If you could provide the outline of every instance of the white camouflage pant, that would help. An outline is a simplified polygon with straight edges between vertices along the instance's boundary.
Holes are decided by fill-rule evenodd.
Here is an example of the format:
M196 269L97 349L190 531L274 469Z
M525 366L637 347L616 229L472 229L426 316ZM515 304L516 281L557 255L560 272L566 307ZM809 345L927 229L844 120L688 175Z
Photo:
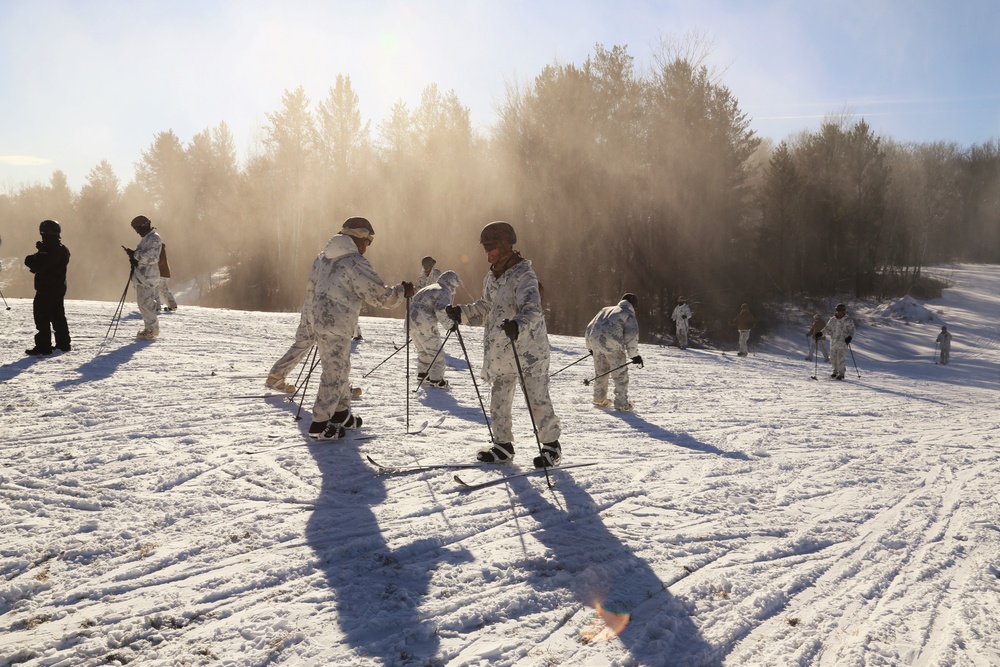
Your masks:
M745 330L739 330L739 353L743 355L748 355L748 342L751 330L747 329Z
M159 284L157 294L157 301L161 303L165 302L168 307L172 309L177 309L177 303L168 286L168 279L161 277L159 280Z
M143 283L136 282L135 285L137 306L144 323L145 330L155 333L159 333L159 327L157 314L158 300L158 286L150 286Z
M595 402L607 398L609 379L613 380L615 389L614 402L615 409L623 409L628 403L628 389L629 379L627 366L622 367L627 361L625 351L622 349L615 352L608 352L594 351L595 379L593 383L593 394ZM616 368L614 372L608 372Z
M446 364L444 352L441 350L442 338L436 323L412 322L410 332L417 355L417 368L419 373L427 373L428 380L443 380Z
M274 365L269 374L283 379L287 378L288 374L312 348L317 342L311 331L304 314L300 318L300 322L297 328L294 341L288 350Z
M549 394L548 379L547 374L537 375L525 372L524 379L540 443L550 443L559 439L561 432L560 421L555 414ZM514 440L512 428L512 410L515 387L520 383L517 375L505 375L493 379L490 401L490 407L493 435L496 443L512 443Z
M820 338L818 342L814 337L810 337L809 350L807 360L811 360L815 356L821 351L825 361L828 361L830 356L829 343L825 337Z
M834 343L831 347L831 363L833 367L833 372L838 375L844 375L846 370L846 358L848 350L847 344L841 341L840 343Z
M316 340L322 368L320 382L312 412L314 421L327 421L338 411L348 410L350 406L351 393L349 376L350 370L351 337L327 332L317 332Z
M677 344L681 349L685 349L688 344L688 324L686 319L680 319L676 324Z

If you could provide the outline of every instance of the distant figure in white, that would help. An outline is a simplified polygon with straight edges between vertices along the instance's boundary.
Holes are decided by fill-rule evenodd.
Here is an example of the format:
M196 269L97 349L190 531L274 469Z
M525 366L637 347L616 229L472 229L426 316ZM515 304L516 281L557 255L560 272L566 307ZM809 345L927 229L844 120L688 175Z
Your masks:
M738 356L748 356L748 343L752 327L755 325L755 317L750 313L748 304L745 303L741 305L741 310L731 322L737 328L739 336L739 347Z
M937 336L936 341L940 346L940 365L948 365L950 358L950 352L952 337L946 326L942 326L941 331Z
M848 346L852 340L855 332L855 325L852 319L847 316L845 304L841 303L836 306L835 314L827 322L824 333L831 340L831 359L833 367L832 378L843 380L846 369L846 357L848 350Z
M419 275L414 287L419 291L421 289L437 282L442 273L439 269L435 268L436 260L430 256L425 256L421 262L423 272Z
M436 282L422 288L415 294L411 302L409 314L410 324L410 334L417 352L418 379L433 387L446 388L449 382L444 377L446 365L444 354L440 353L442 342L439 325L447 330L453 326L454 322L445 311L451 304L459 283L459 276L453 271L445 271L438 277Z
M635 309L639 300L635 294L625 293L617 305L602 308L586 327L585 341L594 358L595 379L593 383L593 403L601 407L611 407L612 401L607 398L609 378L614 381L614 409L622 411L632 411L633 406L628 397L628 363L643 364L638 349L638 325Z
M692 315L692 311L686 303L685 297L680 296L671 316L675 323L676 330L677 344L680 349L686 349L688 342L688 335L689 321Z
M806 361L812 361L814 357L821 351L825 362L829 362L830 353L829 348L829 342L824 335L823 332L826 326L822 319L820 314L816 312L812 325L807 334L809 345L809 350L808 354L805 358Z
M157 314L161 278L159 270L162 243L158 234L152 226L149 218L140 214L132 220L131 226L136 233L142 237L134 250L124 248L133 268L132 281L135 285L137 305L145 325L137 334L137 340L154 340L159 334L159 326Z

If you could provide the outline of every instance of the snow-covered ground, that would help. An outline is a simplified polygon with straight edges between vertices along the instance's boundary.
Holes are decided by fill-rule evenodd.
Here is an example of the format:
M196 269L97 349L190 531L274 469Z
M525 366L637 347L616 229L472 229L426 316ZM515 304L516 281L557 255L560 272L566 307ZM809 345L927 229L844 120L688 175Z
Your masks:
M401 320L364 318L353 361L367 439L322 444L305 438L311 389L300 422L297 405L263 397L262 378L291 341L298 315L182 308L162 316L162 338L152 343L131 340L140 323L131 303L116 338L102 344L115 303L69 302L74 351L41 359L23 357L32 335L30 300L13 298L0 320L0 664L41 665L658 665L1000 665L1000 266L957 265L939 269L955 283L940 299L921 304L935 319L921 322L920 308L850 303L859 325L845 382L831 381L827 365L803 361L806 324L758 343L748 359L713 351L641 346L646 368L631 370L634 415L610 412L591 406L589 360L553 376L551 391L562 425L565 463L597 461L596 466L551 472L552 489L537 475L469 492L452 479L480 480L526 468L536 447L517 393L518 463L508 468L377 475L365 456L391 463L468 462L489 439L483 415L458 342L446 346L451 389L407 394L402 351L365 379L361 377L404 341ZM580 337L552 336L553 372L586 352ZM935 364L933 341L943 322L955 334L951 365ZM461 328L475 368L480 367L481 331Z

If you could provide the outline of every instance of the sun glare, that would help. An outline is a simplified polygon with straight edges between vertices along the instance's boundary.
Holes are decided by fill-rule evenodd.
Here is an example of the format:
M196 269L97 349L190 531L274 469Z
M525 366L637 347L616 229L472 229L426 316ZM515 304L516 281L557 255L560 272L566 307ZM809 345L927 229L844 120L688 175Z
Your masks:
M606 641L618 636L626 627L630 619L630 615L626 613L617 613L604 609L599 601L594 605L595 613L593 620L580 633L587 642L598 641Z

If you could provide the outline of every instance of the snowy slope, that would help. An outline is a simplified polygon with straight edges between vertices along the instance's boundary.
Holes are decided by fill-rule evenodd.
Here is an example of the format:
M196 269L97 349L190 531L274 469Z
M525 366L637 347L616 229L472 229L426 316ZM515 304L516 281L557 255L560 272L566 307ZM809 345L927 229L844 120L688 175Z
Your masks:
M592 407L586 361L551 379L566 462L599 461L599 465L552 473L552 489L538 476L464 493L446 470L378 476L365 457L392 463L467 462L489 441L483 414L458 342L448 341L449 389L407 394L403 352L363 379L404 340L401 321L363 318L364 340L355 346L353 379L365 389L354 405L372 439L319 444L305 438L311 389L299 422L297 405L260 396L264 374L291 341L298 315L185 308L162 317L160 341L132 341L140 322L131 303L117 337L103 342L115 303L69 302L74 351L40 360L21 356L32 335L30 300L12 299L0 335L0 664L42 665L735 665L1000 665L1000 511L996 489L1000 465L1000 268L959 264L943 269L955 284L939 299L922 305L939 320L902 319L878 304L850 304L860 323L845 382L830 381L826 365L804 362L804 326L758 343L752 357L642 345L645 368L631 370L634 415ZM535 446L526 411L516 403L517 469L529 464ZM585 353L581 338L552 336L554 371ZM933 340L943 321L955 335L951 365L935 365ZM480 365L481 330L461 328L475 368ZM465 480L487 479L511 469L458 470Z

